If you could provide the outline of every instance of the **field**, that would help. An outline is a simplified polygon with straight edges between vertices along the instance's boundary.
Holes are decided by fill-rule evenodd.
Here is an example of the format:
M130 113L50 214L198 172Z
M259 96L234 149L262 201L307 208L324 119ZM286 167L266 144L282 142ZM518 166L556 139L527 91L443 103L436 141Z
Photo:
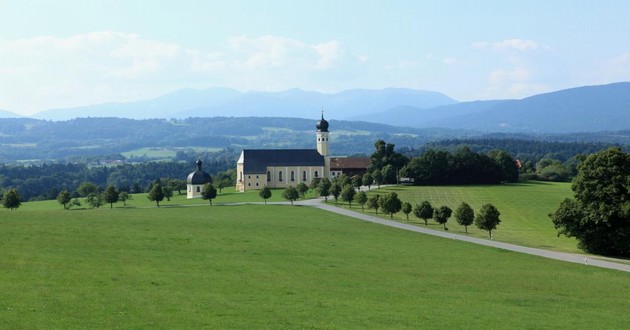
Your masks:
M625 328L630 321L628 294L630 287L630 277L627 273L561 262L408 232L352 219L306 207L275 205L208 206L201 201L185 201L181 197L158 208L138 194L128 207L71 210L65 211L53 201L26 203L16 211L0 209L0 247L3 252L0 261L0 324L4 328L389 328ZM214 203L260 200L254 193L227 194L218 198ZM279 200L279 191L274 191L274 199Z
M425 200L429 201L434 207L445 205L455 210L461 202L467 202L476 212L484 203L493 203L501 213L501 222L493 234L496 240L527 246L569 252L581 252L577 248L575 239L559 236L548 215L556 210L562 200L572 196L572 192L568 183L557 183L529 182L525 183L485 186L438 186L416 187L397 186L384 188L368 194L383 194L396 191L402 201L407 201L413 205L418 204ZM465 233L464 227L458 224L452 216L447 223L450 232L461 234ZM473 225L468 227L469 235L488 239L488 232L479 230ZM411 213L409 222L424 226L424 221L416 217ZM429 219L428 228L443 230L443 226ZM405 216L402 212L394 215L394 219L407 222ZM360 206L353 205L352 209L360 211ZM366 210L365 212L374 213L374 210Z

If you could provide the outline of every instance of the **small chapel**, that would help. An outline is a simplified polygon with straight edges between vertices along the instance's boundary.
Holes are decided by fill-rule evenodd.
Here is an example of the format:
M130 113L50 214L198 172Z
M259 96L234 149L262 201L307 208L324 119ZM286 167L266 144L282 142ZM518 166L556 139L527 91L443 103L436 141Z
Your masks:
M187 199L197 198L201 198L202 194L203 186L207 183L211 183L212 179L210 175L206 172L202 170L202 166L203 162L199 158L196 162L197 167L196 171L190 173L187 178Z
M342 174L351 175L362 174L366 172L370 162L369 158L329 157L329 123L324 118L322 112L322 117L316 124L316 149L243 149L237 162L237 175L236 190L242 192L254 189L261 189L265 186L271 188L284 188L302 183L309 184L313 179L325 177L331 179Z

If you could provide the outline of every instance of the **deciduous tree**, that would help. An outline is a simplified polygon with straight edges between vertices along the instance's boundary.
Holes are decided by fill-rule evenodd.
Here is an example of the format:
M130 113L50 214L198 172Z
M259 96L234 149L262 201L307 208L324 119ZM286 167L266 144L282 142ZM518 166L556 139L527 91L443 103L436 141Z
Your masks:
M425 226L429 226L427 220L433 217L433 208L429 201L424 201L420 204L415 206L413 211L415 216L424 220L425 224Z
M332 185L329 179L327 178L322 178L322 179L318 181L317 190L320 196L324 197L325 201L327 203L327 199L330 194L330 192Z
M360 191L355 195L354 200L357 204L361 205L362 211L364 211L364 206L367 202L368 198L366 193L364 191Z
M272 192L271 189L266 186L259 192L259 196L264 199L265 204L267 204L267 199L268 199L272 196Z
M115 187L110 185L103 194L103 198L105 202L110 204L110 209L113 208L113 203L117 203L119 200L119 193L116 189Z
M380 197L379 195L376 195L369 197L367 203L367 207L371 209L375 209L375 214L378 214L378 210L380 207L380 202L379 204Z
M162 189L161 184L158 183L153 185L147 196L150 201L155 201L157 206L159 207L159 204L164 198L163 190Z
M446 223L451 216L452 214L452 209L451 209L447 206L439 206L441 207L435 209L433 217L435 221L441 224L443 224L444 230L448 230L447 226L446 228Z
M454 214L456 220L459 224L464 226L466 234L468 234L467 230L467 226L473 224L474 220L474 211L470 206L470 205L464 202L462 202L458 207L455 212L455 216Z
M393 218L393 214L399 212L402 207L402 203L395 192L392 192L380 198L379 203L383 213L390 215L390 218Z
M292 186L286 187L282 194L283 197L291 202L291 205L293 205L293 202L299 198L299 194L296 188Z
M406 216L406 220L409 221L409 215L412 211L413 209L412 205L408 202L404 202L403 201L401 210Z
M349 207L351 208L351 204L356 194L356 191L353 185L349 184L345 186L344 186L342 190L341 195L342 200L347 202L349 203Z
M19 193L16 189L13 188L8 191L5 192L3 196L2 202L4 207L10 209L10 210L14 210L20 207L21 203L21 197Z
M625 153L619 148L611 148L591 155L578 165L578 173L573 182L574 199L565 199L554 213L550 215L555 226L560 234L578 239L578 247L588 252L612 256L630 257L630 153Z
M335 203L337 203L337 202L342 190L342 188L337 182L333 182L331 186L330 192L331 194L334 198L335 199Z
M309 188L305 183L301 182L298 184L297 184L296 188L299 194L300 198L305 198L305 194L308 192Z
M207 200L208 200L210 205L212 205L212 199L216 198L217 196L217 191L215 187L214 187L212 183L206 183L203 187L201 194L202 199Z
M72 198L71 193L66 190L62 190L57 196L57 200L59 204L63 206L63 208L67 210L68 209L70 208L70 204L72 200Z
M478 213L476 214L474 222L477 227L483 230L487 230L491 239L492 237L492 230L496 229L497 225L502 221L499 219L500 213L493 204L488 203L483 205Z

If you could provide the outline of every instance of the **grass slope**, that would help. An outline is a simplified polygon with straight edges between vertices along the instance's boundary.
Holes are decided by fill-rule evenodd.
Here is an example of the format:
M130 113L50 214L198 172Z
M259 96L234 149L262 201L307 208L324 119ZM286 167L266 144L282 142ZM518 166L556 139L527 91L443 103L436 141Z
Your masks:
M500 213L501 222L493 234L496 240L525 246L569 252L580 252L575 239L562 236L558 237L552 222L548 215L556 209L564 198L572 197L572 192L568 183L555 183L530 182L526 183L480 186L392 186L369 192L368 195L396 192L401 200L416 205L427 199L435 207L446 205L454 210L463 202L469 203L476 213L484 203L491 203L496 206ZM465 233L464 227L459 225L453 216L446 222L450 232L461 234ZM477 228L473 225L468 227L469 235L488 239L488 233ZM413 212L409 216L410 222L424 226L424 220L414 217ZM429 228L443 231L443 226L429 219ZM406 222L405 215L401 212L394 215L394 219ZM360 211L361 207L353 204L352 209ZM366 210L364 211L373 214L374 210Z
M0 210L0 284L0 324L6 328L371 328L624 328L630 321L628 294L630 288L630 277L626 273L561 262L403 231L347 218L312 208L272 205L124 208L68 211L31 206L26 203L19 211Z

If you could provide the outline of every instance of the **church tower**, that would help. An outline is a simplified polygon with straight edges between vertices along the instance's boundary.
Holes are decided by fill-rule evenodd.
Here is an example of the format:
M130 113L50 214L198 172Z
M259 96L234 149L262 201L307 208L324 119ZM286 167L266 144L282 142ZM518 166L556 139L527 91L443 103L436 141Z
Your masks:
M316 134L317 136L317 150L322 156L327 157L329 156L329 133L328 129L329 125L327 121L323 118L323 110L321 120L317 122L316 126L317 130Z

